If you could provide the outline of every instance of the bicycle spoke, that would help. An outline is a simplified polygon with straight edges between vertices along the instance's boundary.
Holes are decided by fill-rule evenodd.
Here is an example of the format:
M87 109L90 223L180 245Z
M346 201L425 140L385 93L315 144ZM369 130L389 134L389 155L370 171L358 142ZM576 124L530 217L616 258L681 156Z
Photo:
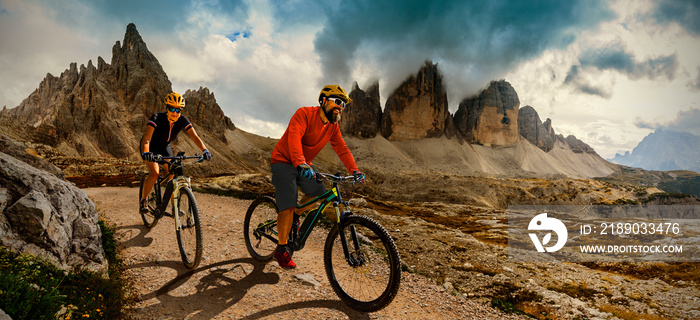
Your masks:
M395 244L384 228L372 219L361 216L352 216L348 221L343 231L348 244L349 256L346 260L338 227L334 227L329 234L324 251L324 260L328 277L334 290L350 307L362 311L376 311L382 309L392 301L398 291L400 279L400 261ZM353 228L358 241L358 247L353 244Z
M177 232L177 236L183 263L190 269L195 268L200 262L202 254L202 232L199 217L198 208L194 196L189 188L181 188L181 194L178 204L179 212L172 215L179 214L178 220L180 224L180 228Z
M244 236L247 248L252 257L259 261L269 261L272 257L277 244L277 210L274 200L268 197L261 197L254 201L249 208L246 214L244 222Z

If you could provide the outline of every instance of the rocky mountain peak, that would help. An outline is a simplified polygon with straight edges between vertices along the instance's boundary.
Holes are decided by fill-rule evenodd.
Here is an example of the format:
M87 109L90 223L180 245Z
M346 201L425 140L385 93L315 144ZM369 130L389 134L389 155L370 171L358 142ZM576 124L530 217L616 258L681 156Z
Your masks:
M379 83L375 82L365 91L359 88L357 82L355 82L349 95L353 102L345 108L343 117L340 123L342 133L364 138L374 138L380 130L382 114L379 91Z
M426 61L417 74L409 77L390 95L386 103L381 123L381 134L389 140L414 140L442 136L446 128L451 122L447 121L450 115L448 110L446 90L442 82L442 77L436 64Z
M25 139L59 148L66 156L113 156L119 158L131 157L138 160L139 142L144 131L147 120L153 113L163 111L163 98L172 91L171 83L157 59L149 50L134 24L128 24L123 42L116 41L112 51L111 65L99 56L96 67L90 59L85 66L73 63L58 77L48 74L36 90L17 107L3 113L18 122L24 122L32 125L31 134ZM189 93L187 113L197 128L219 133L222 137L225 130L235 128L230 119L224 115L213 94L205 87Z
M506 146L514 144L518 141L519 134L518 129L518 113L520 102L516 92L510 84L504 80L491 82L488 88L482 91L477 95L463 100L454 116L454 120L457 131L465 138L468 143L474 143L489 146Z
M519 109L518 117L519 133L522 137L541 149L546 152L550 151L554 147L555 136L551 127L551 120L548 118L546 123L542 123L538 114L532 106L526 106Z

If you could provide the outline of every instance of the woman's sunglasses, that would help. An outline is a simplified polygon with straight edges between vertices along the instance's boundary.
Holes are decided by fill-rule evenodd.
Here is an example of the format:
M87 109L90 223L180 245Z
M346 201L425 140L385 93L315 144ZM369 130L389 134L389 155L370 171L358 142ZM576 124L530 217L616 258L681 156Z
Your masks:
M338 98L326 98L329 99L331 101L332 101L337 105L342 107L343 109L345 106L345 102L342 100Z
M170 106L166 106L167 110L171 112L178 113L178 114L182 111L181 108L175 108Z

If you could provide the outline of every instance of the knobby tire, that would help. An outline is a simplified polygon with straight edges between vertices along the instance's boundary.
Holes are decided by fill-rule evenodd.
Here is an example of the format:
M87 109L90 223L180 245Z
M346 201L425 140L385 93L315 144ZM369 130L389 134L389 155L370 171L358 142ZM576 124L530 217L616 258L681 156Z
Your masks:
M244 236L246 247L250 255L256 260L262 262L270 261L273 257L275 249L277 245L277 209L275 200L267 196L262 196L253 201L247 210L244 221ZM273 239L264 236L266 235Z
M201 261L203 250L203 238L198 206L194 195L189 187L184 187L180 189L180 197L178 207L184 214L179 217L180 225L176 233L183 264L189 269L193 269L197 267ZM178 213L173 211L173 218Z
M351 308L363 312L374 312L382 309L392 302L399 290L401 274L401 266L398 250L393 240L387 231L377 221L364 216L352 215L343 222L348 248L355 261L363 261L353 266L345 259L338 226L337 224L330 230L324 248L324 263L328 279L335 293ZM358 238L359 247L354 246L351 232L353 226Z

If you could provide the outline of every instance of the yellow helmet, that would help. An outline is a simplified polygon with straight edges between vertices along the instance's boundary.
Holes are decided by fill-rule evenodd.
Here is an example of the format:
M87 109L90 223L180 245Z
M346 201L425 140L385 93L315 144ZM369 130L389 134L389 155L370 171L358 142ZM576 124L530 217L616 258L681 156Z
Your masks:
M185 106L185 101L183 97L177 93L176 92L172 92L165 97L164 102L166 105L170 105L174 107L184 108Z
M322 99L325 97L334 97L339 98L345 102L346 104L350 104L352 101L344 89L338 85L326 85L321 91L319 97L319 103L322 103Z

